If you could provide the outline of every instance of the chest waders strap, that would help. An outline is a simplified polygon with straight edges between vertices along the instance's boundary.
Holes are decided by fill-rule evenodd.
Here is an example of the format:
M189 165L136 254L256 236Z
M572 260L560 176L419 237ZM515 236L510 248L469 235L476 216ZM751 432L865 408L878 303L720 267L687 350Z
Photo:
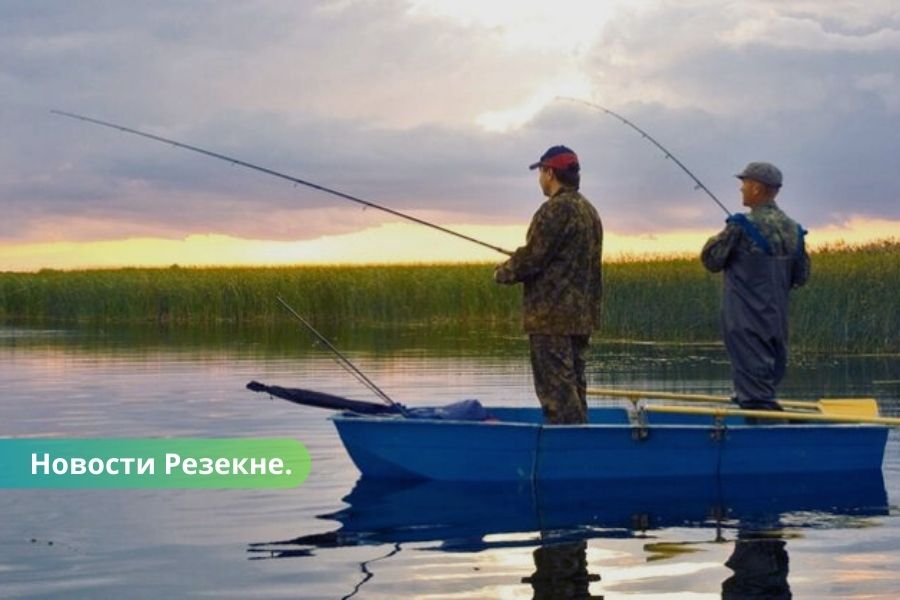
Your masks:
M797 247L795 253L797 258L801 258L805 250L805 237L808 232L802 226L798 224L797 226L798 242Z
M766 254L770 256L774 255L772 248L767 239L763 236L755 225L742 213L737 213L729 217L726 221L729 223L734 223L738 224L747 236Z

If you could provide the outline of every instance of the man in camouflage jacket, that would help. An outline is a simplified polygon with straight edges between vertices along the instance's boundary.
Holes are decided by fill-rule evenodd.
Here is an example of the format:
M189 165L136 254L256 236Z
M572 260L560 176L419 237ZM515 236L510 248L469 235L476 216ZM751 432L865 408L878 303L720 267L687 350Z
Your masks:
M791 289L805 284L810 275L810 261L804 245L805 231L779 208L774 200L783 183L780 169L768 163L755 162L749 164L740 175L743 204L751 209L749 213L732 215L726 219L726 228L708 240L701 253L702 264L711 272L724 271L724 291L721 317L724 341L731 361L735 395L734 400L743 408L781 410L776 400L776 387L784 376L787 359L788 319L788 296Z
M525 330L529 335L534 384L547 424L587 423L585 356L591 332L598 327L602 286L601 263L603 231L599 215L589 201L579 193L580 169L577 156L566 146L553 146L530 169L539 169L539 184L547 199L534 215L528 231L526 245L518 248L510 259L497 267L493 278L500 284L524 283L523 321Z

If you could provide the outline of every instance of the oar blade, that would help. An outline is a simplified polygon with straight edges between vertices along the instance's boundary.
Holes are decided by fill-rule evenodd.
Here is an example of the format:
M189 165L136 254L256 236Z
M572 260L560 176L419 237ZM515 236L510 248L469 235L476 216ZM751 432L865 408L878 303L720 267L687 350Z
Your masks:
M854 398L850 399L820 399L818 403L820 410L824 414L855 417L858 418L872 418L880 416L879 408L877 402L874 398Z

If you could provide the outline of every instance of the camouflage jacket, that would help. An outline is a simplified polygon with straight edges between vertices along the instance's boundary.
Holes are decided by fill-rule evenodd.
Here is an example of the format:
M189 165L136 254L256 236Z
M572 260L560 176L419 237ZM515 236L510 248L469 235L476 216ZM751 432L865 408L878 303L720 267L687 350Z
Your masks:
M601 261L603 233L600 217L589 201L575 189L563 188L543 203L533 217L527 235L526 245L518 248L510 259L499 266L495 272L495 279L498 283L511 284L520 282L524 284L523 322L526 333L557 335L588 335L599 326L599 316L602 287Z
M774 256L788 256L795 255L790 274L790 287L798 287L805 284L810 274L810 260L805 248L801 243L797 223L787 216L775 203L772 202L755 207L745 215L769 244ZM765 254L765 250L752 240L740 225L730 221L721 232L707 241L701 253L701 261L710 272L718 272L727 267L737 254L754 255Z

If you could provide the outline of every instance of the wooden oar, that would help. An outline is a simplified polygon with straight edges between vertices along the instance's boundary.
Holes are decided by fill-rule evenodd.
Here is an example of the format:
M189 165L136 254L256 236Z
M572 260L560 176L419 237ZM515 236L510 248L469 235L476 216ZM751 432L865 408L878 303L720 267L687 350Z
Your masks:
M707 408L680 406L647 405L643 407L644 412L697 415L704 415L714 417L751 417L781 421L788 420L792 421L872 424L892 426L900 426L900 418L884 417L855 417L847 415L837 415L793 412L784 411L751 410L711 407Z
M822 399L816 402L788 400L778 400L779 404L784 408L815 410L827 415L846 416L861 418L879 418L879 412L877 401L873 398L854 398L852 399ZM590 395L595 395L626 398L635 401L643 398L713 403L731 403L731 399L727 397L710 395L663 392L648 390L630 390L606 388L589 388L586 392Z

